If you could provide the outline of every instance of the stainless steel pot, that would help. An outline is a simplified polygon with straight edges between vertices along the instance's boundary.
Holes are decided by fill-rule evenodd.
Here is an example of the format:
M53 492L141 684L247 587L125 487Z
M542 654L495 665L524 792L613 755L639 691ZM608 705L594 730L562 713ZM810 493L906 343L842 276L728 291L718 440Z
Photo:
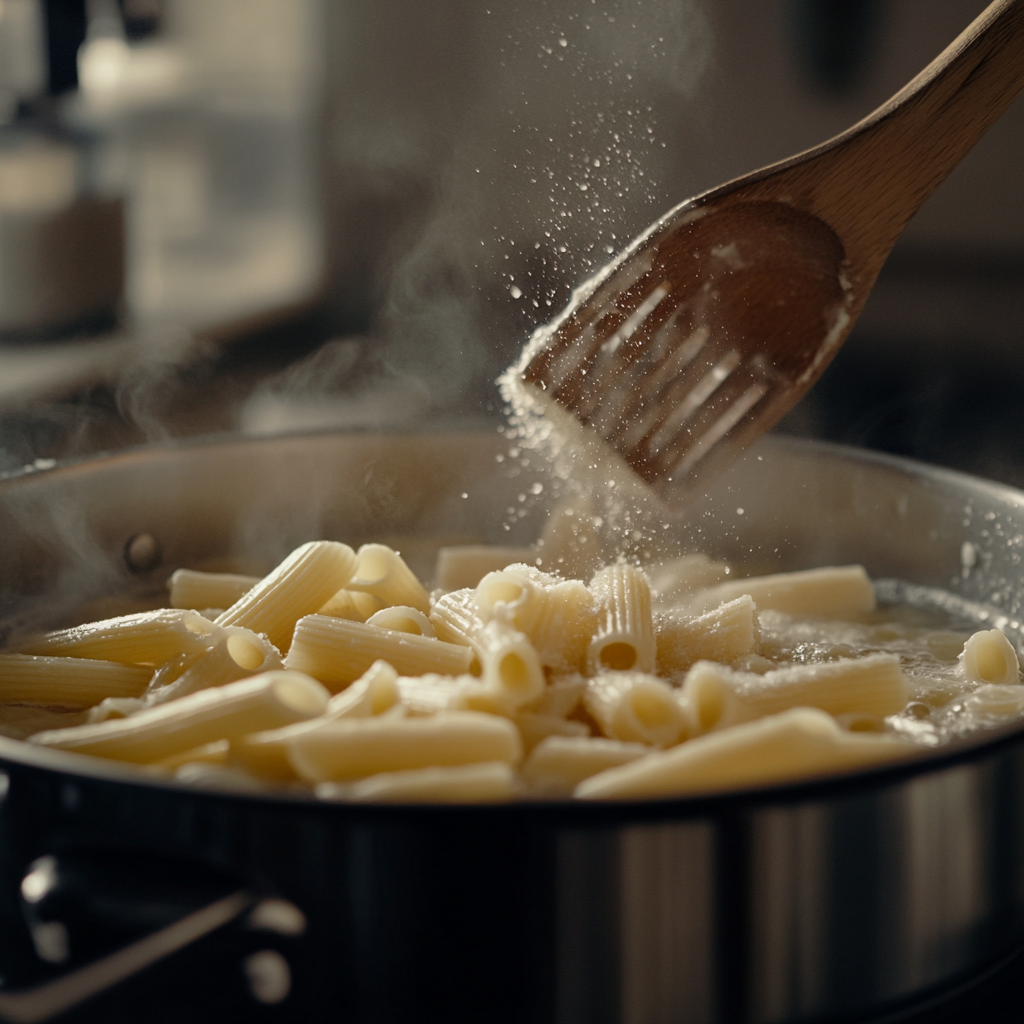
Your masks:
M673 1024L848 1019L906 1005L984 971L1024 943L1024 731L1013 728L926 760L853 776L703 799L597 805L531 804L473 808L350 807L307 799L204 792L149 778L120 765L0 740L6 791L0 811L0 1019L114 1019L128 1007L152 1020L245 1019ZM516 542L537 531L537 515L503 529L531 480L531 467L494 459L504 448L495 435L326 435L248 441L224 440L146 449L0 481L0 614L9 629L62 612L88 595L154 589L172 569L234 554L268 565L303 539L397 539L424 561L438 541ZM861 560L873 575L914 581L981 603L1015 635L1023 592L1024 495L1009 488L866 452L769 438L715 486L681 528L689 544L713 554L784 569Z

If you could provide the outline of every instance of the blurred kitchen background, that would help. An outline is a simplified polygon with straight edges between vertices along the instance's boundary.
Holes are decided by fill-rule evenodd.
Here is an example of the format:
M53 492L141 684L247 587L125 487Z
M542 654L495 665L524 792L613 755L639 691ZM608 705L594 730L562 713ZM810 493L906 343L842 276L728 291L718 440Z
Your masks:
M562 308L572 288L669 206L692 194L824 140L871 111L940 52L985 5L979 0L269 0L0 0L0 472L141 442L226 430L256 433L344 425L383 427L425 421L499 421L502 410L492 382L534 328ZM1024 95L925 206L896 248L854 333L821 382L780 429L907 454L1024 486Z

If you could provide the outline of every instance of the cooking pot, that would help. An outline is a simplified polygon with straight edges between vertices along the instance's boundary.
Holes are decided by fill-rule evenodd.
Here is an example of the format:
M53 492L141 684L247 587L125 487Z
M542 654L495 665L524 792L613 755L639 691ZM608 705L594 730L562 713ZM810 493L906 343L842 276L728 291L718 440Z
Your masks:
M913 1004L989 970L1024 944L1024 731L1014 726L913 761L856 774L704 798L625 803L533 803L472 807L351 806L294 794L207 791L158 778L132 767L0 739L0 1018L8 1020L257 1020L506 1024L682 1024L852 1019ZM62 619L75 604L106 594L152 594L179 565L264 569L305 539L388 540L425 565L438 542L522 543L537 535L544 505L522 515L543 475L496 435L469 433L382 435L348 433L252 440L218 439L148 448L12 476L0 482L0 618L8 632ZM769 437L722 478L678 527L682 545L763 569L862 562L873 576L942 588L1018 638L1024 542L1024 494L966 476L862 451Z

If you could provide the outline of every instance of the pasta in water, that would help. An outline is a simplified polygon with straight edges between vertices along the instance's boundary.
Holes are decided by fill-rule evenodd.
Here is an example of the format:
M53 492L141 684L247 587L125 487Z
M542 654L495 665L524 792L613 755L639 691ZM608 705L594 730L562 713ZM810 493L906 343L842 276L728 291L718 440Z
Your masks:
M469 804L524 799L608 800L667 798L779 783L888 763L982 729L1024 718L1024 694L1016 649L1000 630L947 629L898 608L876 608L874 586L861 566L828 567L745 579L698 553L660 563L591 565L592 544L571 563L583 579L549 573L529 549L444 548L439 556L437 580L448 588L429 591L395 550L377 543L354 550L333 540L303 544L263 579L178 569L170 578L168 608L107 619L28 638L0 656L0 731L38 745L124 761L196 785L248 790L301 788L327 801Z

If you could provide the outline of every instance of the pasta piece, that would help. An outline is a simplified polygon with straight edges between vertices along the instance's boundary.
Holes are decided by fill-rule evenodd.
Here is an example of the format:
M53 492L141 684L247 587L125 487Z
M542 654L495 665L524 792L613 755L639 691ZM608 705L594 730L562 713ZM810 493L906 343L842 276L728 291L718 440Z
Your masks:
M336 721L292 739L289 744L289 757L299 776L308 782L347 781L387 772L417 768L449 766L493 761L518 762L522 752L518 730L508 719L470 711L453 711L430 717L386 718Z
M145 700L140 698L107 698L89 710L86 721L90 723L100 722L115 718L125 718L148 706Z
M281 658L277 649L264 637L239 627L226 627L221 629L216 643L190 662L183 672L165 685L165 677L157 673L146 699L152 704L163 703L208 688L221 686L257 674L281 668Z
M584 704L607 737L625 741L641 742L659 747L667 747L680 741L687 733L686 718L673 690L667 684L653 676L636 672L618 672L599 676L589 681L584 696Z
M706 554L694 553L671 560L657 563L647 567L654 604L663 607L671 607L691 597L696 591L713 586L726 578L731 570L725 563L712 561Z
M371 594L353 590L342 589L332 597L324 606L317 610L318 614L332 616L362 622L366 621L383 607L383 601Z
M183 654L197 654L206 649L216 637L218 630L214 624L191 610L159 609L90 623L46 634L20 645L21 653L48 656L66 656L118 662L126 664L159 665Z
M219 739L170 756L154 762L155 766L170 771L174 771L186 764L202 763L222 766L227 764L230 748L228 739Z
M815 707L834 715L856 712L885 716L901 711L911 696L909 684L896 657L889 654L876 654L863 657L838 659L834 661L790 666L768 672L763 675L734 673L724 667L706 661L694 666L683 685L683 700L691 699L690 676L695 673L704 677L715 675L754 716L768 715L796 706Z
M742 700L729 681L734 677L725 666L706 661L700 661L689 670L680 693L680 702L687 717L690 734L697 735L729 727L758 717L757 711Z
M590 586L600 606L598 626L588 649L587 660L588 674L595 675L603 671L633 670L640 672L654 672L656 656L649 583L641 570L626 564L617 564L605 568L596 573Z
M669 675L686 670L699 660L730 662L753 651L755 640L755 605L749 595L743 595L695 618L682 618L672 614L662 614L655 618L655 630L657 669L659 674Z
M475 588L485 575L493 571L499 571L514 563L535 564L537 553L528 548L514 548L479 545L463 545L461 546L443 547L438 550L434 576L437 587L446 592L467 588Z
M529 752L539 743L549 737L557 736L564 737L587 737L591 732L585 723L551 715L538 714L533 712L519 712L513 719L519 729L525 752Z
M227 765L221 765L203 761L183 763L174 773L175 779L194 788L221 792L252 793L264 793L266 788L263 783L245 772Z
M175 571L168 580L170 607L184 609L228 608L260 582L260 577L226 573L211 573L182 568Z
M484 650L482 657L482 685L492 695L500 708L507 711L516 709L538 697L545 687L545 677L537 653L526 636L502 622L496 620L487 624L482 635Z
M417 609L406 606L395 605L383 609L373 614L367 621L369 625L400 632L434 638L436 634L433 626L427 616Z
M31 703L83 709L91 707L108 698L127 698L139 696L145 690L153 671L145 667L92 659L63 657L48 657L18 654L1 654L0 659L0 703Z
M321 799L341 799L356 802L367 802L463 804L504 802L513 798L517 793L518 787L515 773L508 763L500 761L444 767L430 767L378 774L352 784L322 783L316 787L316 795Z
M842 730L831 716L815 708L795 708L782 713L703 736L666 751L655 752L630 763L595 774L578 785L574 796L585 799L633 799L679 797L749 786L764 786L841 771L865 768L907 755L920 749L908 741L865 733L852 733Z
M323 715L280 728L232 738L230 742L231 759L254 775L269 781L286 782L295 780L296 776L288 757L288 742L295 736L340 718L362 718L383 714L404 714L394 668L379 660L358 680L347 689L331 698Z
M872 611L875 606L875 592L871 581L862 565L828 567L731 581L712 587L698 596L705 607L711 607L747 594L751 596L758 608L779 611L787 614L826 618L840 618Z
M314 613L349 582L355 569L356 557L351 548L344 544L330 541L315 541L300 546L256 586L218 617L216 623L221 626L240 626L266 635L281 653L288 650L296 622L305 615Z
M1016 684L984 684L964 699L964 705L972 711L975 715L994 720L1010 720L1018 718L1024 709L1024 687Z
M470 675L450 676L433 673L426 673L416 677L399 677L398 684L403 706L410 715L420 716L431 715L454 708L468 689L477 688L481 685L478 679Z
M1016 684L1020 682L1020 673L1017 654L1010 642L999 629L977 631L967 639L960 657L960 664L963 672L969 680L981 684L994 684L999 685Z
M587 502L579 498L574 498L556 507L550 514L537 545L537 553L541 559L541 564L550 571L556 571L569 578L586 578L592 574L602 562L601 518L595 515Z
M573 675L556 677L535 700L524 706L522 710L548 716L566 718L573 714L582 701L587 685L587 680L583 675Z
M309 615L299 620L285 663L286 668L306 672L336 691L355 681L378 659L386 660L402 675L415 676L430 672L452 675L466 673L474 656L471 649L432 638L397 632L362 623L318 615Z
M348 582L347 589L369 593L380 599L385 607L395 605L409 606L426 614L430 609L429 594L397 552L382 544L364 544L359 550L354 578Z
M461 589L442 596L434 603L429 618L437 637L443 641L471 647L479 665L479 657L483 650L483 645L480 639L484 624L478 613L475 590Z
M296 672L275 671L251 678L195 693L171 702L142 710L130 717L67 729L42 732L30 737L30 743L138 763L152 763L189 749L217 740L273 728L321 715L326 708L330 694L315 680Z
M650 748L642 743L626 742L606 738L576 737L552 735L541 742L534 748L523 764L522 775L529 782L543 790L558 794L570 794L580 782L604 770L631 762L650 753Z

